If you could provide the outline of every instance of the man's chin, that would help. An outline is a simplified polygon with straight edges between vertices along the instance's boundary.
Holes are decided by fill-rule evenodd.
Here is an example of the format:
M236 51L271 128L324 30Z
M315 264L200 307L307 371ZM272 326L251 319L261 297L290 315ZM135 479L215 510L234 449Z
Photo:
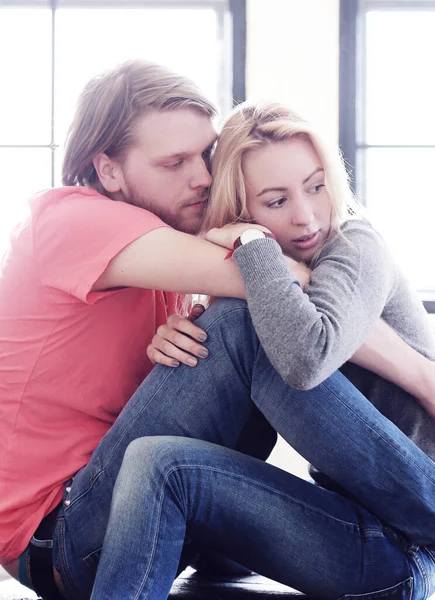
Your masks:
M199 232L201 228L201 223L191 223L189 224L182 224L178 226L174 226L174 228L181 232L192 235L197 235Z
M172 223L167 223L175 229L186 234L197 235L201 229L202 224L203 220L203 214L197 216L197 218L192 219L182 219L178 220L174 219Z

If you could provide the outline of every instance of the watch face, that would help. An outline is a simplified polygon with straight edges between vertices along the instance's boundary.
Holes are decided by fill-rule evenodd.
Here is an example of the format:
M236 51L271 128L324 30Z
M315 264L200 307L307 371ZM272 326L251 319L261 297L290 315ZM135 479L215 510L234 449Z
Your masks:
M247 244L247 243L256 239L261 239L266 237L263 231L257 229L251 228L253 229L248 229L243 232L242 233L240 237L240 241L242 245Z

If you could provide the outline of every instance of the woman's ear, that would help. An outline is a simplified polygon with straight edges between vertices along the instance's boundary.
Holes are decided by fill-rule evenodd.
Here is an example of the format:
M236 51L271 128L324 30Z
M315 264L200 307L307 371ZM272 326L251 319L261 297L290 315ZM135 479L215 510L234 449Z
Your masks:
M123 175L122 170L117 162L104 153L98 153L93 160L93 164L101 184L108 193L115 193L121 191L123 180Z

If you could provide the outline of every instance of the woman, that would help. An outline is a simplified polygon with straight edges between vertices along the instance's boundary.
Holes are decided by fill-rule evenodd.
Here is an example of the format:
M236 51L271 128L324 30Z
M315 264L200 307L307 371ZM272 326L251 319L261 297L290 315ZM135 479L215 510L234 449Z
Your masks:
M214 187L209 209L207 238L230 249L243 277L254 330L246 306L240 301L216 301L196 323L208 333L210 358L193 371L183 366L170 376L194 383L212 402L222 393L232 393L236 404L248 394L278 432L315 467L316 486L246 455L202 441L165 437L135 439L127 449L114 491L111 512L92 597L166 599L177 570L183 545L214 549L258 572L310 594L326 598L353 597L426 599L435 589L435 432L433 419L408 392L348 361L354 355L356 362L388 375L383 356L379 369L362 354L358 360L358 349L382 317L410 346L432 359L435 355L434 341L423 308L392 260L381 238L366 221L345 218L350 194L338 152L330 152L309 125L281 105L263 107L240 106L225 123L214 157ZM303 292L284 259L281 251L312 266L311 280ZM271 232L277 241L247 223L222 227L235 221L261 222L263 232ZM430 397L426 396L427 408L433 410ZM128 565L128 580L123 565Z

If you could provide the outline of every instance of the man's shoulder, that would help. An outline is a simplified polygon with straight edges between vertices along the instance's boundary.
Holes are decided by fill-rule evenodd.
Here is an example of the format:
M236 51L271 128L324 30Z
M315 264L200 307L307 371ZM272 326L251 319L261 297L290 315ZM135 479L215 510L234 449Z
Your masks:
M33 196L29 201L33 227L40 225L47 226L61 224L78 225L83 221L92 223L96 226L113 221L121 225L125 222L137 220L144 222L160 220L156 215L143 208L132 205L126 202L115 200L106 196L91 188L80 186L67 186L43 191Z
M31 197L29 202L32 212L39 212L49 207L60 206L66 206L74 202L78 206L85 203L96 202L100 203L105 202L112 202L111 199L101 194L94 189L81 186L65 186L46 190L36 194Z

